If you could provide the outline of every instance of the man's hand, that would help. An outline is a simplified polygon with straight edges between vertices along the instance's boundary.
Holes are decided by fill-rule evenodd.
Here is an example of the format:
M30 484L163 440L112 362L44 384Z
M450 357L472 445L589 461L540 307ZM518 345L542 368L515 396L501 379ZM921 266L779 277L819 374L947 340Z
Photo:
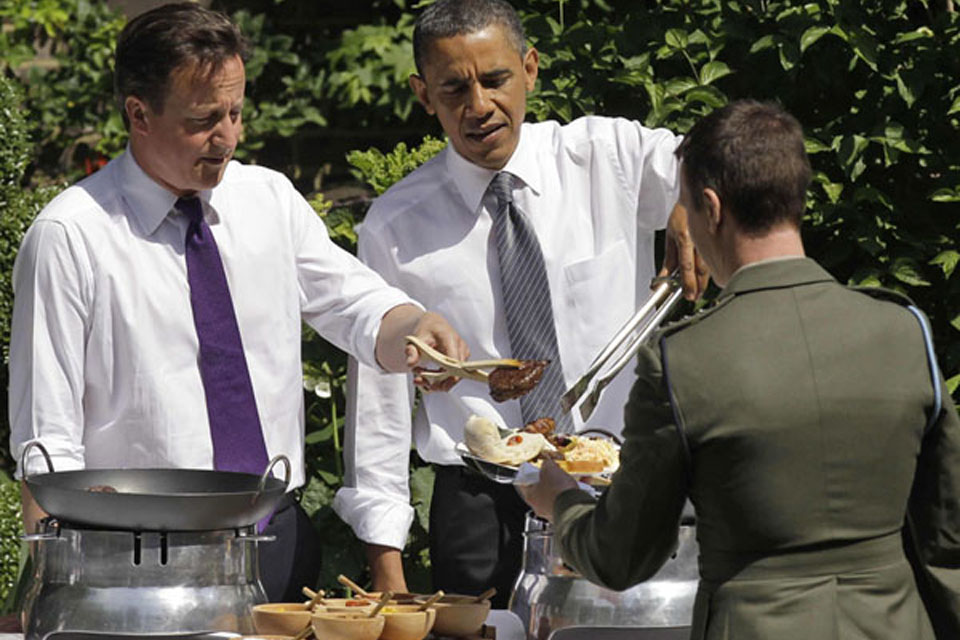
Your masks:
M689 233L687 218L687 212L678 202L672 211L666 227L665 249L663 265L658 275L662 277L669 276L679 265L681 281L685 298L692 301L700 297L706 289L710 277L706 264L699 254Z
M420 352L404 340L405 336L413 335L446 355L461 360L469 358L469 349L459 335L441 315L431 312L424 312L413 305L400 305L390 310L383 317L377 341L376 357L378 361L384 369L393 372L404 372L420 365ZM449 390L459 379L450 378L431 385L415 373L414 382L426 390Z
M390 547L372 544L366 544L366 553L372 579L372 587L374 591L381 592L389 590L395 593L407 593L408 591L402 564L402 558L400 550Z
M546 459L541 466L539 481L532 485L518 485L517 489L521 496L538 516L552 522L555 501L558 495L570 489L577 489L578 485L575 479L565 472L552 459Z

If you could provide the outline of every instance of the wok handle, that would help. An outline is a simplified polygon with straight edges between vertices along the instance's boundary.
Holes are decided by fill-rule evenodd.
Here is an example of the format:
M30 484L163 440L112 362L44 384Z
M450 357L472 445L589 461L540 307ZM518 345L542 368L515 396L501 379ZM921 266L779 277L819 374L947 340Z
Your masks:
M40 450L47 464L49 472L54 472L53 464L50 456L46 449L40 442L35 440L28 443L24 448L21 455L21 468L23 479L26 480L28 475L26 462L27 458L27 454L31 448L36 447Z
M291 464L288 458L282 454L278 454L269 462L268 466L260 478L257 492L251 502L255 502L264 491L267 480L270 476L273 469L278 462L283 461L285 468L284 481L285 489L289 484L291 472Z

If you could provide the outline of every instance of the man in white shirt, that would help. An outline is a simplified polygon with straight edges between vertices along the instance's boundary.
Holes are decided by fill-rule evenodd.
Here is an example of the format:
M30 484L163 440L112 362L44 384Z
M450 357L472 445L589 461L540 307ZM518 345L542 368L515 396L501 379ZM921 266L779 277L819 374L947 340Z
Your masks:
M523 124L526 93L533 89L538 70L538 52L525 46L523 30L514 9L501 0L441 0L425 10L416 23L414 47L418 71L410 83L427 112L436 115L452 144L374 202L361 229L358 256L391 283L450 319L469 343L473 356L482 359L514 356L505 316L493 217L499 205L487 188L499 171L509 174L514 202L533 228L543 256L563 377L570 385L617 330L646 299L654 272L654 233L665 226L679 193L675 149L680 139L667 130L651 130L624 119L586 117L564 126L554 122ZM507 427L523 427L519 401L494 404L483 382L462 381L452 393L425 395L411 424L412 389L405 379L353 362L350 371L345 487L338 492L334 508L367 545L374 589L406 590L400 555L413 517L408 488L408 453L412 436L421 457L437 469L431 516L431 564L435 588L472 594L494 585L499 592L495 605L505 605L519 567L524 506L511 487L496 485L466 470L454 450L470 414L484 415ZM573 416L576 431L592 426L620 431L622 410L632 377L628 371L611 384L588 424ZM705 273L697 273L682 211L675 218L688 296L695 296L705 283ZM677 262L676 245L668 242L668 262Z
M303 394L300 352L302 319L372 369L404 372L417 361L416 350L405 346L403 336L414 333L453 355L464 356L467 348L443 318L420 307L330 240L322 221L282 174L231 160L242 130L246 44L238 29L226 17L189 2L160 7L129 22L118 40L115 77L118 98L131 137L127 151L94 175L63 192L43 210L26 235L15 268L15 300L10 359L11 450L17 458L29 442L41 442L58 470L117 467L222 469L213 424L221 419L217 405L229 414L237 396L212 397L217 382L233 376L232 362L245 369L241 385L252 410L243 418L256 421L255 439L263 461L283 453L292 463L291 490L304 484ZM265 531L279 536L277 542L260 545L262 578L270 599L296 599L302 586L316 583L319 555L311 524L295 500L288 497ZM207 369L209 347L223 336L202 336L201 315L212 313L229 324L237 349L211 377ZM226 302L211 310L207 279L219 271ZM42 514L23 485L24 519L29 532ZM20 474L47 470L35 447ZM213 262L191 262L203 240L209 250L213 236ZM223 440L229 448L239 435L228 429Z

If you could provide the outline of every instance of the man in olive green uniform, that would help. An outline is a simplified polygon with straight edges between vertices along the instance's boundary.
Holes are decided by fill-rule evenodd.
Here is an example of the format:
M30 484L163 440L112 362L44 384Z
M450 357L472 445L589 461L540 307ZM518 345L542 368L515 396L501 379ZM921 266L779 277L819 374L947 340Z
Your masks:
M637 379L627 406L621 469L599 501L580 491L556 465L545 464L539 484L520 490L538 513L553 520L565 560L590 579L619 590L650 577L673 551L683 502L688 498L696 506L701 580L693 621L695 639L723 640L960 639L960 421L937 368L924 319L908 300L890 292L865 293L844 287L804 254L799 229L810 174L799 123L776 106L744 101L722 108L696 125L677 152L684 162L681 201L687 209L691 233L722 292L713 308L663 330L655 345L641 351Z

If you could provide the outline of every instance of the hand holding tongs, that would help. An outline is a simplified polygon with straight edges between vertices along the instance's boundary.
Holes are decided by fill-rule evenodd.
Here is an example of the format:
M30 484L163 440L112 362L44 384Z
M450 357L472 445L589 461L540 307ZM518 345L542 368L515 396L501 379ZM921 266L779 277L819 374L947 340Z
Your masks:
M515 359L499 359L468 361L461 361L446 355L431 347L415 336L409 335L404 339L417 348L422 354L440 365L441 370L437 371L424 370L418 373L428 382L433 384L454 376L484 382L488 381L489 373L483 369L492 369L501 367L518 368L523 366L523 361Z
M569 389L563 395L560 401L563 411L567 412L583 398L580 408L581 417L585 422L595 409L603 389L635 355L653 332L673 310L683 293L679 278L679 271L675 270L670 276L654 278L653 283L658 285L645 304L627 321L593 361L584 375ZM610 358L617 355L613 363L597 378L598 374ZM643 324L652 311L654 315Z

